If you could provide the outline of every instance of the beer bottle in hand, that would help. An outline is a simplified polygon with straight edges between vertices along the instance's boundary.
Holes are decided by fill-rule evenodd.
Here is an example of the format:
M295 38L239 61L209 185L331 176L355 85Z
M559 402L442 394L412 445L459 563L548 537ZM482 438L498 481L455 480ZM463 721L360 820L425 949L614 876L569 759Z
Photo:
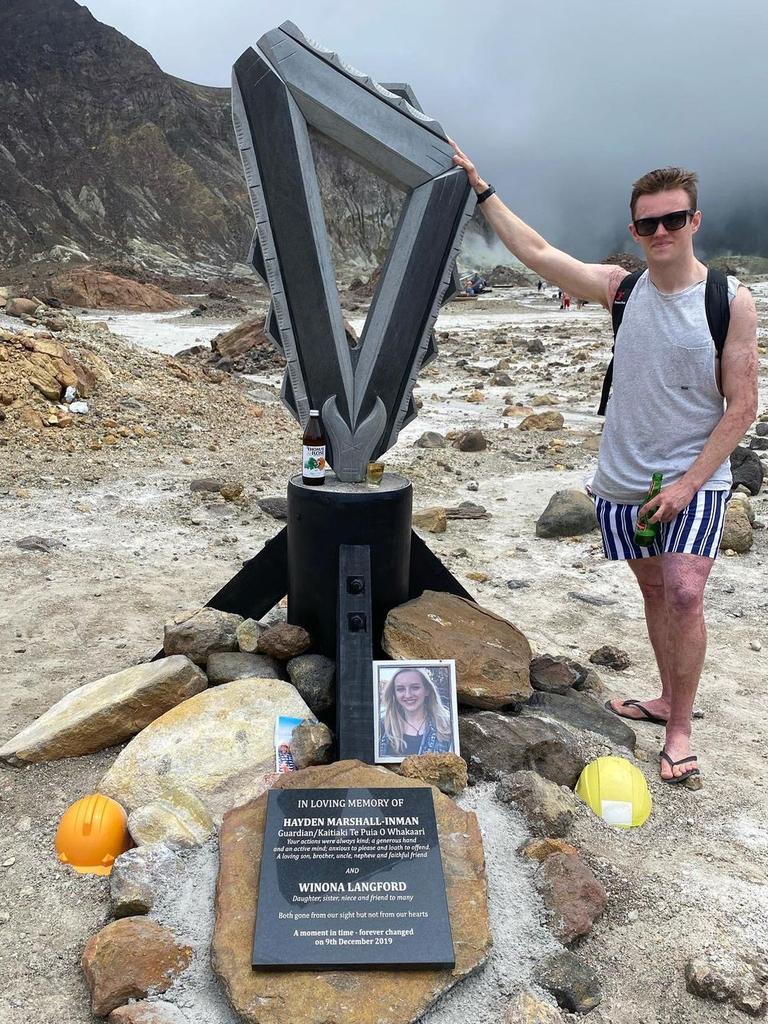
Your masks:
M648 519L653 513L653 509L643 517L638 516L634 539L635 544L642 547L651 547L659 531L659 523L649 523ZM662 473L653 473L649 492L643 500L641 507L658 495L661 489L662 479Z
M303 437L303 451L302 480L305 485L314 486L323 485L325 481L326 459L326 444L318 410L310 410L310 416Z

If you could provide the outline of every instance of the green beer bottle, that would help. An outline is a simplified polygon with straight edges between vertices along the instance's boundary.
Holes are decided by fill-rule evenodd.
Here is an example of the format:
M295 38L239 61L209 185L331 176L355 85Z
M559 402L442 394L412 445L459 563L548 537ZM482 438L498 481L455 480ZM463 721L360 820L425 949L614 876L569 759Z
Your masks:
M652 545L659 531L659 523L648 523L648 517L654 513L651 511L643 518L638 517L634 538L635 544L642 547L648 547ZM641 507L660 493L662 482L662 473L653 473L649 492L643 500Z

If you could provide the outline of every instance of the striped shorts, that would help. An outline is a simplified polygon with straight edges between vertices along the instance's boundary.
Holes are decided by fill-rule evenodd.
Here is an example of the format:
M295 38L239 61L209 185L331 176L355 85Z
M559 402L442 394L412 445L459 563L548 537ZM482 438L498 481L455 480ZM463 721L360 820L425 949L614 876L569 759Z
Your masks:
M667 553L688 553L716 559L724 526L726 505L730 497L730 491L703 490L696 493L690 504L671 521L659 523L660 529L651 547L641 547L634 543L637 514L642 505L619 504L595 495L597 521L601 531L605 555L610 561L652 557Z

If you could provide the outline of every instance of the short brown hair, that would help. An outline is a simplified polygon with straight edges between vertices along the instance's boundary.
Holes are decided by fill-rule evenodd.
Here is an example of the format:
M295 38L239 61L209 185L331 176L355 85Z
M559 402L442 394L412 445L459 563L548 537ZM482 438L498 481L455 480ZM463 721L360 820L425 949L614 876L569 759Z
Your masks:
M675 189L683 189L688 195L691 209L697 210L697 202L698 177L696 173L677 167L667 167L649 171L641 177L633 184L630 202L630 207L633 218L637 201L642 196Z

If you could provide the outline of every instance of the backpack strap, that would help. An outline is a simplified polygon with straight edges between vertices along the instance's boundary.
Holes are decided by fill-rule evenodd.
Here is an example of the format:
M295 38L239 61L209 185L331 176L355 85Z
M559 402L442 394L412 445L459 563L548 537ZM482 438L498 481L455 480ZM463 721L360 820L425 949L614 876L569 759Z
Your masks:
M622 322L626 304L634 288L646 268L642 268L629 274L622 279L617 289L611 309L614 338L614 343L612 347L612 356L603 381L600 402L597 415L605 415L612 382L615 345L619 328Z
M705 306L707 321L716 349L717 357L721 358L730 323L730 307L727 276L722 271L710 268L707 275L705 290Z

